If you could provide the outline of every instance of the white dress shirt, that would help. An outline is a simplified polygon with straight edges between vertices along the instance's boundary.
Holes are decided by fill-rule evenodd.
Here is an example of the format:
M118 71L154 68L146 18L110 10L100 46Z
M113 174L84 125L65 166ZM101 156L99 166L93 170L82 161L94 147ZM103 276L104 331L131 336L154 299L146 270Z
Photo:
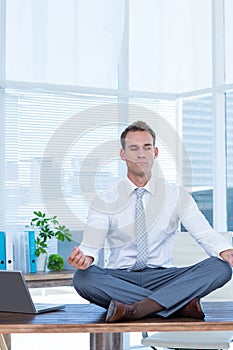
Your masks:
M152 177L144 188L147 190L143 198L146 217L148 240L148 256L147 267L154 267L159 266L168 267L173 267L173 250L174 238L180 222L209 255L219 257L219 253L232 247L220 234L214 231L198 208L194 200L188 192L175 184L171 184L160 178ZM85 254L94 257L94 264L98 263L100 249L107 246L110 252L107 268L129 268L133 266L136 260L137 252L136 236L135 231L135 207L136 195L135 191L136 187L129 179L125 179L117 184L115 188L107 191L98 196L90 208L82 242L80 248Z

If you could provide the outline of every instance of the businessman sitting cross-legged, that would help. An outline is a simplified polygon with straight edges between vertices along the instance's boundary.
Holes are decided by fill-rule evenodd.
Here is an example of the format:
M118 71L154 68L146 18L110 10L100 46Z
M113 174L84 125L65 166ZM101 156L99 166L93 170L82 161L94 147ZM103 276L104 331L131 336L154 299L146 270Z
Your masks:
M201 319L205 317L201 304L200 299L223 285L232 278L233 250L231 245L218 233L212 228L199 210L194 200L185 189L174 184L169 184L163 179L152 175L152 167L155 160L158 156L158 149L155 144L156 138L154 131L144 122L138 121L127 127L121 135L121 144L120 157L127 165L127 178L119 182L114 189L109 190L97 197L90 208L82 243L72 251L68 259L69 263L78 270L74 274L73 283L76 291L84 298L107 309L106 322L134 320L156 314L166 318L171 316L190 317ZM174 237L180 222L208 254L208 258L192 266L178 268L173 265L173 247ZM101 268L97 266L99 252L107 240L110 251L107 268Z

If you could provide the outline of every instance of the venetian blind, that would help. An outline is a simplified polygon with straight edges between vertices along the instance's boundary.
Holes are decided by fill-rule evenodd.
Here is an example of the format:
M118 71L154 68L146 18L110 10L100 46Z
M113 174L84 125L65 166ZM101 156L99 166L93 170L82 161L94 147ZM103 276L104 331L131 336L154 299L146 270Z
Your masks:
M58 215L60 220L72 228L80 228L86 217L88 201L92 199L95 193L103 189L118 177L118 166L115 153L117 145L118 133L118 111L115 97L93 96L76 94L41 91L11 90L1 91L1 103L2 117L5 122L2 126L1 135L5 137L1 151L3 168L7 169L2 179L2 186L4 198L1 202L2 210L1 226L23 227L30 222L30 218L34 210L47 210L52 215ZM106 147L108 147L108 160L106 156Z
M170 181L177 182L177 172L176 155L177 151L176 116L176 102L167 100L137 99L131 99L128 104L119 103L116 96L108 96L55 92L40 90L26 90L8 89L1 92L1 98L2 122L2 130L1 151L3 168L2 185L2 195L4 199L1 204L2 208L1 226L22 228L30 222L34 210L45 210L51 215L57 215L62 222L72 229L82 229L85 222L88 208L95 195L113 184L125 175L125 167L119 157L119 151L120 147L119 138L121 132L129 123L140 119L148 122L157 133L157 145L160 151L159 166L166 178Z

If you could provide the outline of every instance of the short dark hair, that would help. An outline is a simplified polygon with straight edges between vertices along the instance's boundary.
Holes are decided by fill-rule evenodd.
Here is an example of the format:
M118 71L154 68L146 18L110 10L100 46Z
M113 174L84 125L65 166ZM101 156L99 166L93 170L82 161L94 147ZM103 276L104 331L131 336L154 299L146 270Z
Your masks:
M156 135L155 133L149 125L143 121L136 121L127 127L122 133L120 138L121 142L122 148L125 149L125 142L126 136L128 132L142 131L146 131L150 133L153 139L153 146L155 146Z

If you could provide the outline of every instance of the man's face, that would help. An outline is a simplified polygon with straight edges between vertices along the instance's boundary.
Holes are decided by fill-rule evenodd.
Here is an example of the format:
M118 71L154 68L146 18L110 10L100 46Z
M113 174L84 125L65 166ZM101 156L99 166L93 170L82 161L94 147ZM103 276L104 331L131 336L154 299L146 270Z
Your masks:
M146 131L131 131L127 133L125 141L125 149L121 149L120 155L122 160L126 161L127 166L128 170L128 175L143 176L151 176L151 170L153 166L154 160L158 155L158 148L153 146L153 139L150 133Z

